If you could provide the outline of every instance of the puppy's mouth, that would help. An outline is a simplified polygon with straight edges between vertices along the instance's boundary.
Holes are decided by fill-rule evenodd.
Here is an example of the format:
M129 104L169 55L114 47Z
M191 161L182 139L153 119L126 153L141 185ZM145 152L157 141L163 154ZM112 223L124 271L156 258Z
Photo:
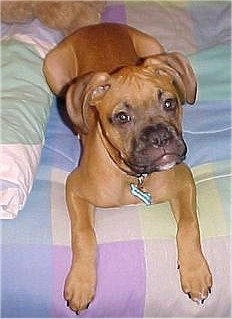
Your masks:
M178 133L176 129L172 126L163 123L159 123L154 125L149 125L143 128L137 137L134 138L131 145L131 152L127 158L126 164L130 167L131 170L137 174L149 174L156 171L164 171L168 170L172 168L176 165L181 163L185 158L187 152L187 148L181 133Z
M173 153L166 153L168 154L164 154L161 156L152 161L143 162L133 162L127 161L126 164L135 174L135 175L146 174L150 174L154 172L165 171L166 171L181 163L185 158L185 154L181 155Z

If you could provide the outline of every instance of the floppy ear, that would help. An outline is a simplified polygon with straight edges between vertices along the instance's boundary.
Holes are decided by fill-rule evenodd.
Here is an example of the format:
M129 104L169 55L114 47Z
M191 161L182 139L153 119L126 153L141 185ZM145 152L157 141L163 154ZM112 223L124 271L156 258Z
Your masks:
M183 105L186 101L189 104L194 104L196 99L197 87L197 83L195 75L190 63L184 55L174 52L169 53L164 53L160 54L147 58L144 62L144 66L152 65L156 65L156 70L171 75L173 78L173 84L177 86L178 89L181 94L181 102Z
M88 134L88 110L89 106L96 105L106 93L110 87L110 75L107 73L90 73L79 77L71 84L67 91L66 98L66 102L67 112L70 118L80 134Z
M133 43L136 53L139 57L144 58L146 57L164 52L164 47L153 37L143 32L132 27L127 25L126 27L129 35Z
M70 36L62 41L55 47L51 50L48 53L45 57L43 64L43 72L49 86L51 90L54 94L59 95L61 92L64 86L66 86L70 81L78 76L78 66L76 54L71 39L74 36Z

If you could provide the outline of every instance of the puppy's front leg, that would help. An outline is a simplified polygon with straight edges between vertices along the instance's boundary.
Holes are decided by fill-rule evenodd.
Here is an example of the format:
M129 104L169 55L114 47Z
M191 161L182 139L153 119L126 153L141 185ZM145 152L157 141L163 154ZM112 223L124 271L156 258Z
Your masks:
M77 187L75 179L75 171L69 175L66 184L66 200L71 222L71 232L72 254L72 264L65 283L64 296L67 301L67 305L74 311L77 312L87 308L94 297L96 285L96 256L97 246L94 228L94 207L86 201L78 196L77 191Z
M180 273L180 280L183 291L194 301L203 303L211 291L212 281L212 277L206 260L203 255L201 248L199 226L196 211L196 193L195 186L190 171L185 175L184 180L187 181L183 189L178 194L176 198L171 201L171 205L177 224L177 234L176 238L177 242L178 258L178 265Z

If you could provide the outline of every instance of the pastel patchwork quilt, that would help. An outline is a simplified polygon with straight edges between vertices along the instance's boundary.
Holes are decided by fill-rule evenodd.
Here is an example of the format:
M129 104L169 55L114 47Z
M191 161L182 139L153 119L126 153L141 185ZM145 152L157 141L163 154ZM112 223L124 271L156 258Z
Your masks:
M110 209L97 209L96 228L98 243L98 282L96 296L88 309L78 316L88 318L209 317L231 317L230 233L231 213L231 28L231 1L109 1L101 21L126 23L156 37L169 51L180 51L189 57L198 78L198 100L195 106L184 106L184 135L188 148L187 163L192 169L197 187L198 212L203 249L213 274L214 281L211 295L202 306L194 303L181 291L177 266L175 237L176 227L169 205L165 203L152 206L139 205ZM41 70L43 56L62 38L60 34L34 21L28 25L2 26L2 64L3 84L1 120L2 130L0 143L2 155L1 170L1 223L1 318L67 318L76 316L65 304L63 297L63 286L71 261L70 236L70 224L64 198L64 186L67 175L78 163L80 152L79 141L61 120L58 103L49 90Z

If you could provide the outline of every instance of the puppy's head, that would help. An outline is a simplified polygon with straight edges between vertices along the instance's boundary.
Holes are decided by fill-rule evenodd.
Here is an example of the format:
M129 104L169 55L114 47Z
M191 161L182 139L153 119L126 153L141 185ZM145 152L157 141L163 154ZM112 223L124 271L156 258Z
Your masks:
M67 91L66 101L68 114L80 133L88 136L93 134L97 134L103 145L114 162L122 169L134 175L169 169L184 160L187 151L182 135L181 123L182 119L182 105L186 103L194 104L196 96L196 80L192 69L189 63L181 54L170 53L157 55L146 59L140 65L121 68L111 74L103 73L93 73L77 78Z

